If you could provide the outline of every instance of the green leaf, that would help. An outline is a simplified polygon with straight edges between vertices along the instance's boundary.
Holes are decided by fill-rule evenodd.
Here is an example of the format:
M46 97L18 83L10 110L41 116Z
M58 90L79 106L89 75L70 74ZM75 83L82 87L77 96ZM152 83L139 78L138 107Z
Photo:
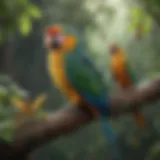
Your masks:
M28 6L30 4L29 0L16 0L17 5L22 6Z
M157 155L155 154L160 154L160 143L158 142L152 146L151 149L152 154Z
M142 25L143 29L142 31L145 35L146 34L151 30L152 20L150 16L146 13L139 7L135 7L131 9L130 12L130 17L132 22L130 23L129 24L128 28L129 32L133 32L136 28L138 23L142 23L143 27Z
M28 35L31 30L32 26L32 23L29 16L25 14L24 14L20 16L18 20L18 25L20 33L25 36Z
M0 123L0 127L1 137L2 137L6 140L9 140L9 142L12 138L13 133L13 129L14 123L13 125L13 120L6 120Z
M135 23L139 22L140 16L141 18L141 13L139 8L132 8L130 12L130 15L133 22L134 20L134 24Z
M28 7L28 12L31 17L37 19L41 18L41 12L39 8L32 4Z
M144 33L146 33L150 32L152 25L152 21L150 17L146 17L145 23L144 26Z
M137 24L129 24L128 31L131 32L135 31L136 25Z
M7 88L1 85L0 86L0 97L2 97L6 96L8 92Z

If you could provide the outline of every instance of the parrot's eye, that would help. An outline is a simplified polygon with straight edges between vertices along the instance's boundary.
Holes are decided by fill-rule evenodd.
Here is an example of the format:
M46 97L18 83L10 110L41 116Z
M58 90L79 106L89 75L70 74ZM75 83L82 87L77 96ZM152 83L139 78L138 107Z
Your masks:
M52 45L50 46L54 49L58 49L61 48L63 43L63 39L64 39L62 35L56 35L52 40Z

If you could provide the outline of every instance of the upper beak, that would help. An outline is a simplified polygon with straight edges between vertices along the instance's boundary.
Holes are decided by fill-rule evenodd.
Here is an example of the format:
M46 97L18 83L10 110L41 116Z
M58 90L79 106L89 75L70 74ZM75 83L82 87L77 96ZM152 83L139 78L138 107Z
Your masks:
M54 49L58 49L62 47L64 41L64 37L59 35L51 36L46 35L44 39L44 44L46 48Z

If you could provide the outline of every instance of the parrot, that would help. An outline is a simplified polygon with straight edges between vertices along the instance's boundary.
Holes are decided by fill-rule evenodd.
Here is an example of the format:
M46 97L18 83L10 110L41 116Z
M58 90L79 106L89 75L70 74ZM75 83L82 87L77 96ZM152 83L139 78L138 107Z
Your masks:
M133 86L136 82L137 81L135 76L131 70L129 64L127 62L125 54L125 51L118 46L118 45L113 43L109 46L110 62L110 67L111 71L114 81L118 84L120 88L125 89L126 89ZM145 126L145 121L144 117L142 113L136 109L134 112L134 115L136 123L137 128L144 128Z
M101 121L103 126L105 135L108 139L112 148L114 153L112 155L114 160L121 160L121 155L116 136L112 130L111 126L108 124L107 119L110 113L110 100L108 95L107 97L107 90L100 71L97 69L87 54L88 52L87 48L85 47L83 39L77 33L74 29L69 26L65 26L64 24L53 24L53 25L46 27L44 31L44 47L48 50L47 55L47 66L48 72L53 83L68 99L71 103L76 104L80 104L84 103L89 105L94 111L96 110L99 115Z

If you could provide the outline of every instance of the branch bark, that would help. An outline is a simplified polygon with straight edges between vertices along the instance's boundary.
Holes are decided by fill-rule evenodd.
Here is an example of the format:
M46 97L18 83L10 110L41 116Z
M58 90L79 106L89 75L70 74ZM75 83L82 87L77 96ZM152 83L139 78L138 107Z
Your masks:
M31 123L25 124L17 130L14 139L13 143L11 144L12 148L11 152L6 154L9 160L14 158L19 159L25 159L29 153L41 145L51 140L56 138L61 135L70 133L76 129L89 123L91 120L96 119L93 115L90 109L86 106L77 106L69 105L64 107L58 111L48 115L44 120L38 120ZM114 115L121 115L126 113L131 112L135 109L134 106L142 106L142 105L159 99L160 95L160 78L158 78L145 85L138 85L131 88L125 91L120 91L110 96L111 100L111 117L114 117Z

